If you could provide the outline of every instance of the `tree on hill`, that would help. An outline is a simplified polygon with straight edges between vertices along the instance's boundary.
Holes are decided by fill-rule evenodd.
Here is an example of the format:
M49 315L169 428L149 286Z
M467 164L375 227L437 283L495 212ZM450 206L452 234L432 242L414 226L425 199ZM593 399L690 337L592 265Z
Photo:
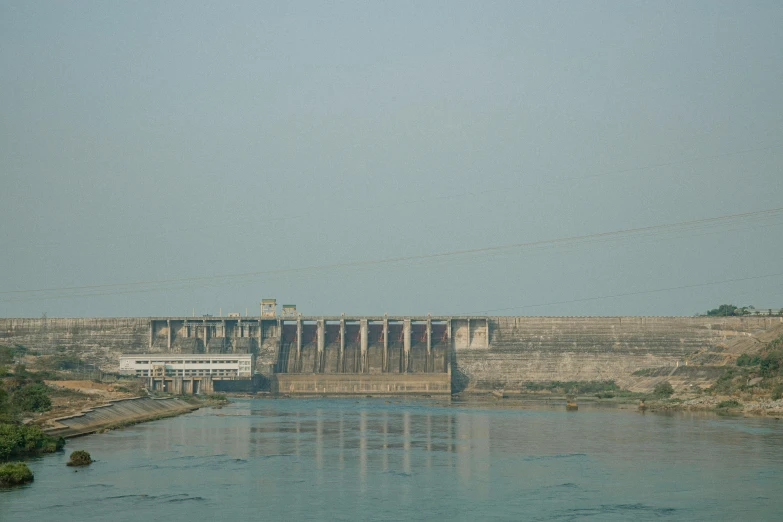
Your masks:
M737 307L737 306L730 304L722 304L717 308L707 311L707 316L738 316L747 315L749 311L755 308L752 306Z

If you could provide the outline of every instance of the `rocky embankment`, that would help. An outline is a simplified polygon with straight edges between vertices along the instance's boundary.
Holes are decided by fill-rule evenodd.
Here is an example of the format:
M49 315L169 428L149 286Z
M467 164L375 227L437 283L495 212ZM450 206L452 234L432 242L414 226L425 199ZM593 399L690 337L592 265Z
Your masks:
M737 413L741 413L747 415L760 416L783 417L783 399L776 400L772 400L768 398L759 398L747 401L739 400L732 397L719 397L706 395L665 406L664 409L687 410L692 411L713 410Z

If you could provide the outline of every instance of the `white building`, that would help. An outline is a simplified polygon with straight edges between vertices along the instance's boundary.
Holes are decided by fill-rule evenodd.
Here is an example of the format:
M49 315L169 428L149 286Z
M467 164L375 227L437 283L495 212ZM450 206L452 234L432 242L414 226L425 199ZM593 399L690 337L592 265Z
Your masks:
M142 377L193 377L210 376L214 379L248 379L252 377L253 367L253 354L138 354L136 355L124 355L120 357L120 373Z

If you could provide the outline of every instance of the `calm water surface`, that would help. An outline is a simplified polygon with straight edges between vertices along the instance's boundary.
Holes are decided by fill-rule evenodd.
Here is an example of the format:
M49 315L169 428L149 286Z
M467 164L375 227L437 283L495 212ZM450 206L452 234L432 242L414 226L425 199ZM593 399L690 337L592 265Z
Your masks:
M309 519L342 520L474 520L483 518L513 520L783 520L783 421L688 414L661 415L588 408L572 414L561 410L562 405L526 410L427 402L368 400L247 400L237 400L221 410L207 409L114 432L71 440L65 453L29 461L36 478L31 486L0 492L0 520L114 521L137 520L286 520ZM98 462L76 472L64 465L73 449L87 449Z

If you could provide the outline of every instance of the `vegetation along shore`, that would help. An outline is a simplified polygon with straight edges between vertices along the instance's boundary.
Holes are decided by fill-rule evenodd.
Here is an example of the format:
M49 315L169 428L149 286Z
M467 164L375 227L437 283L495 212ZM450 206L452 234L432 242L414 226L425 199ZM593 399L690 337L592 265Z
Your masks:
M173 398L169 401L154 401L166 397L149 395L138 381L109 374L101 375L102 379L89 379L98 375L85 375L81 362L68 355L41 356L29 352L22 346L0 346L0 487L10 487L33 481L33 475L23 462L10 462L62 450L68 437L109 430L189 412L204 406L219 406L226 403L226 397L221 395ZM151 414L125 413L116 405L128 400L150 400L158 408L148 408ZM101 420L91 420L90 414L97 408L102 409ZM117 412L107 424L107 409ZM78 429L68 425L72 420Z

